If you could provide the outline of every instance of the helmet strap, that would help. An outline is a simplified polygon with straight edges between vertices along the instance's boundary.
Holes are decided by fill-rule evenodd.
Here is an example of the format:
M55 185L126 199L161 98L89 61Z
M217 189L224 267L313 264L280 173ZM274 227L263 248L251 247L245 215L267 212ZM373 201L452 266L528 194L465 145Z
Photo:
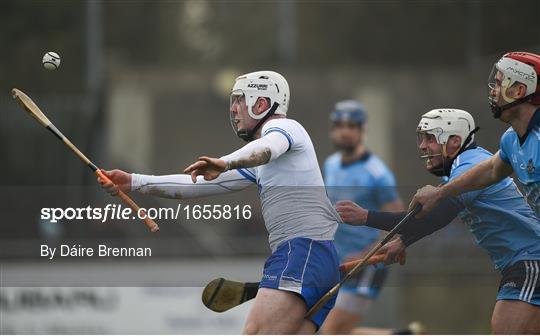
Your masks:
M443 157L449 157L447 151L447 144L449 143L446 143L442 145L442 153Z
M535 94L536 93L532 93L532 94L526 96L518 99L510 103L506 104L502 106L499 106L494 103L490 104L492 113L493 113L493 117L497 119L501 116L502 112L508 109L513 107L524 103L529 101Z
M474 127L476 128L472 130L466 138L460 148L457 152L453 157L455 158L456 157L465 151L471 142L473 135L481 128L479 127ZM443 148L443 152L446 152L446 148Z
M247 142L254 140L254 136L259 129L270 117L274 115L276 110L279 105L276 101L274 103L266 115L262 118L259 121L254 128L248 130L240 131L237 132L237 136L241 138L243 140Z

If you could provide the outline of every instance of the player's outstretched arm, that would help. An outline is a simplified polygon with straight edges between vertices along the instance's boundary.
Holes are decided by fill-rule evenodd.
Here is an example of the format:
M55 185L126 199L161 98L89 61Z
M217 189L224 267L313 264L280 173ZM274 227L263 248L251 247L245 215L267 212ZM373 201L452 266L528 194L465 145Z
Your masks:
M457 196L464 193L485 188L500 181L512 173L512 167L502 160L497 152L490 158L478 164L454 180L440 187L426 186L417 191L410 204L409 209L414 208L418 203L422 204L422 210L417 216L418 218L422 217L434 208L437 203L443 198Z
M422 218L413 218L397 232L403 236L401 238L406 247L442 228L449 224L466 206L460 200L454 197L444 199L430 212ZM396 213L376 211L369 211L365 224L367 226L387 231L391 230L405 217L406 212Z
M166 198L181 199L202 197L227 193L241 190L246 188L253 184L253 183L244 177L236 170L225 173L218 178L210 182L199 178L199 183L195 184L192 181L190 175L180 174L158 176L135 174L130 174L120 170L113 170L111 171L104 171L105 175L124 192L137 191L141 193ZM98 181L110 194L115 195L118 191L114 185L103 181L98 176Z
M247 144L238 150L228 155L219 158L200 157L198 161L192 164L185 169L183 173L190 174L195 184L197 176L203 176L205 181L210 181L218 177L222 173L233 169L244 168L249 168L263 165L279 157L289 149L289 143L286 137L277 132L271 132L264 136Z
M443 200L430 212L423 218L413 218L396 233L402 234L402 241L406 246L410 245L424 237L446 226L456 217L458 213L464 209L464 204L454 196ZM336 204L336 210L344 223L352 225L364 225L386 231L391 231L405 216L406 212L391 212L367 210L350 201L338 201Z
M454 197L443 199L425 218L413 218L407 223L401 227L398 232L401 236L388 243L379 250L378 254L383 254L385 264L390 264L398 262L402 265L406 262L406 248L415 242L448 225L465 207L462 201ZM363 225L387 231L390 231L407 216L405 212L401 212L369 211L362 208L350 201L339 201L336 207L340 207L339 212L343 219L347 218L349 222L354 222L358 225Z

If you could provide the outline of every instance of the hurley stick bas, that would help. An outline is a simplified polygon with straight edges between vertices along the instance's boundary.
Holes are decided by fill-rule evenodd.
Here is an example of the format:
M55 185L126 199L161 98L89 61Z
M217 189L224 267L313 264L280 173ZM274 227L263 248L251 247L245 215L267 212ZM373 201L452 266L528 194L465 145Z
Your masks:
M203 304L209 309L215 312L224 312L254 298L258 292L259 286L259 282L247 282L247 283L220 278L217 278L208 283L203 290L202 299ZM341 273L345 273L348 272L361 262L364 260L360 259L351 261L341 264L339 268ZM384 262L385 254L372 256L364 265L365 266Z

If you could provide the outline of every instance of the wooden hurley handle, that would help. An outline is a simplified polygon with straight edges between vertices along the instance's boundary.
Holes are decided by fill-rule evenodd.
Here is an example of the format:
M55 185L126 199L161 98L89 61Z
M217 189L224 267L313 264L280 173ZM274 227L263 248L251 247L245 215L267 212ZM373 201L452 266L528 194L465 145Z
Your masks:
M42 125L50 131L84 162L89 168L96 172L96 174L106 181L112 183L112 181L99 170L97 166L92 163L74 144L57 129L34 102L26 94L19 90L14 88L12 91L12 95L23 108L27 112ZM139 212L140 207L129 197L119 189L118 196L135 212L139 213L145 217L143 220L149 228L151 232L157 232L159 229L158 225L151 219L147 217L146 213L142 211Z
M141 218L145 223L152 233L159 231L159 226L151 219L147 215L143 210L140 210L140 207L127 195L123 191L118 188L118 195L133 211L145 218ZM104 180L108 182L112 182L100 169L96 169L96 174Z

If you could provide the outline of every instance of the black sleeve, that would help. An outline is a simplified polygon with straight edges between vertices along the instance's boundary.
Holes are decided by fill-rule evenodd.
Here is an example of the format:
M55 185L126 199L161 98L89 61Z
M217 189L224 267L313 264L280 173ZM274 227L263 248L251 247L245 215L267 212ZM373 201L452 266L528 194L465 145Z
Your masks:
M397 233L402 235L402 239L407 247L420 239L444 227L450 223L465 206L459 199L453 197L443 199L436 207L422 218L413 218L400 229ZM373 211L369 210L366 225L367 226L387 231L391 231L405 216L405 212L396 213Z
M367 218L365 225L370 227L375 228L382 230L389 231L393 229L405 216L407 212L383 212L379 211L369 210Z

